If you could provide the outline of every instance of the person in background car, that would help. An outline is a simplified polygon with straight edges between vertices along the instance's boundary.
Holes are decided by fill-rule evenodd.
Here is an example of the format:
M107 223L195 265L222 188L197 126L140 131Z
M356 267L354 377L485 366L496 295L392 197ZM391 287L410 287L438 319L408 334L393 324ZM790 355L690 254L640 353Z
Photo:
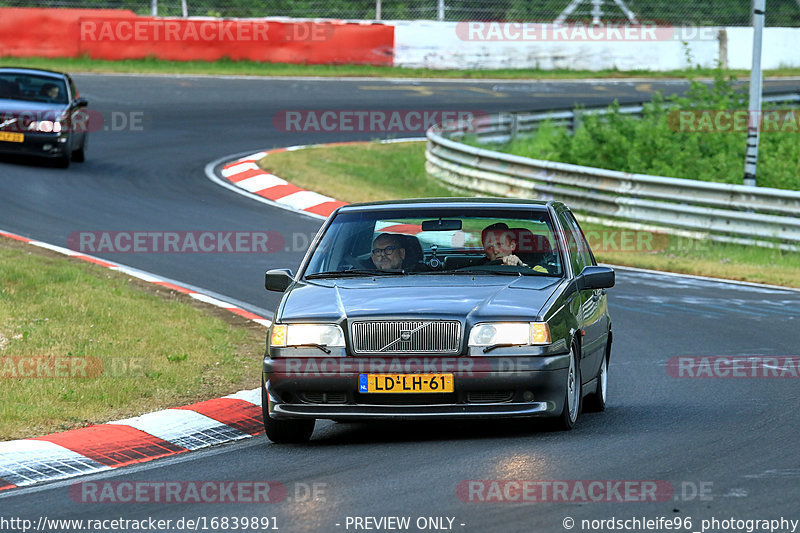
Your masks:
M50 83L45 83L40 89L39 96L43 96L52 100L57 100L59 96L59 89L57 85Z
M399 235L387 233L382 233L374 240L371 257L373 264L380 270L400 270L405 257L405 250L402 239Z

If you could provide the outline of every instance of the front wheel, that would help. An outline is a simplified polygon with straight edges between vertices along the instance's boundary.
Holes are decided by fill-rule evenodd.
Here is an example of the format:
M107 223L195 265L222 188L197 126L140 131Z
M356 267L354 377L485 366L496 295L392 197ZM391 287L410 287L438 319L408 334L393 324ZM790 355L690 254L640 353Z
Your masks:
M58 156L53 162L54 166L57 168L65 169L70 166L71 158L71 154L67 153Z
M72 153L72 161L79 162L84 162L86 158L86 153L88 149L88 135L84 134L84 136L80 148Z
M563 408L561 413L558 417L555 425L557 430L567 431L573 429L581 409L582 393L580 369L580 365L578 360L579 348L573 343L570 353L570 364L567 375L565 386L565 399Z
M277 420L269 417L268 400L262 377L262 410L263 422L266 435L273 443L298 443L307 442L310 438L313 432L315 424L315 419L295 419Z
M585 405L586 410L594 412L601 412L605 410L607 393L607 375L608 371L607 366L607 358L604 354L597 377L597 384L595 392L588 396Z

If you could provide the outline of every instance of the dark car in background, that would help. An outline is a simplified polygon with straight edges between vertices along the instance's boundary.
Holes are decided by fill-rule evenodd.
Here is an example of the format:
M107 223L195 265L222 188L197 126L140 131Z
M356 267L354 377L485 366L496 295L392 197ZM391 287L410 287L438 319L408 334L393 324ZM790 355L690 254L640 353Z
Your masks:
M525 200L456 198L408 200L347 205L333 212L315 237L295 276L285 268L266 272L266 289L284 292L270 329L262 379L262 406L266 434L274 442L296 442L310 439L317 418L346 421L370 419L549 418L561 429L572 429L583 406L599 412L605 408L608 366L612 336L605 289L614 286L614 270L598 265L572 212L562 203ZM492 232L500 231L516 257L512 265L483 248ZM396 268L379 270L372 257L397 253Z
M88 145L88 115L84 112L88 101L80 97L73 81L68 74L36 69L0 67L0 154L15 154L51 158L59 167L68 167L71 161L84 162Z

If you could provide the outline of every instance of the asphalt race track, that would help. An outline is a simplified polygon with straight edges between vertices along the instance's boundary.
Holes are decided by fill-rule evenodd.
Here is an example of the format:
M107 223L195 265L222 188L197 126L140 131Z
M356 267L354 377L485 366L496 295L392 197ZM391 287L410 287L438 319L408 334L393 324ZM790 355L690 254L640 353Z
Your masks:
M0 516L33 519L170 519L173 532L179 519L205 520L205 531L234 530L209 521L214 517L271 517L268 526L284 531L438 530L549 533L604 530L660 531L745 530L746 522L724 525L724 520L800 519L799 391L797 378L694 379L669 375L666 363L676 356L799 356L800 293L620 270L609 299L616 337L610 365L608 409L602 414L585 413L571 433L552 433L526 422L483 423L345 424L320 422L309 445L273 445L264 436L106 473L0 493ZM221 157L290 145L376 138L372 133L285 133L273 128L273 116L280 111L306 109L413 110L475 110L550 109L580 102L586 105L644 100L657 88L669 93L686 89L683 82L435 82L356 80L344 81L144 77L77 75L76 82L93 109L119 122L91 136L87 162L63 171L32 160L0 159L0 228L60 246L76 231L275 230L287 239L313 235L320 220L272 208L219 187L204 176L204 165ZM94 254L216 293L269 317L278 297L263 290L263 272L269 268L297 268L303 249L290 249L270 254ZM267 481L281 482L287 493L271 503L91 503L68 491L76 482ZM469 484L470 480L540 480L537 501L519 501L521 491L508 484ZM573 482L604 487L602 501L581 501ZM409 529L381 527L365 518L410 517ZM624 486L669 488L648 499L625 493ZM798 89L796 80L769 84L771 89ZM581 522L613 519L638 521L608 525ZM570 491L557 493L558 481L569 481ZM46 531L81 531L75 524ZM135 116L142 126L121 125ZM129 531L107 525L105 531Z

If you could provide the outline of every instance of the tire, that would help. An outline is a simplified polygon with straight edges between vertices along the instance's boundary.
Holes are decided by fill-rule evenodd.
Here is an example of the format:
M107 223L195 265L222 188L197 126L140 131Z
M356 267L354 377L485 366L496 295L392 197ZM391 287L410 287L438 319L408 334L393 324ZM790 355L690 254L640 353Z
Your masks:
M70 165L71 158L69 153L58 156L53 162L53 165L58 168L65 169L69 167Z
M88 149L88 135L84 135L84 137L80 148L72 153L72 161L77 162L84 162L86 158L86 153Z
M584 411L595 412L601 412L605 410L607 393L607 354L604 354L597 378L597 385L595 391L591 395L587 396L584 406Z
M268 400L262 377L262 410L263 422L266 435L273 443L298 443L307 442L310 438L313 432L315 424L315 419L295 419L277 420L270 417L268 410Z
M555 421L555 429L561 431L568 431L574 428L581 410L582 398L582 392L580 368L580 364L578 358L578 347L573 343L570 353L570 363L565 384L565 399L563 408L561 413Z

